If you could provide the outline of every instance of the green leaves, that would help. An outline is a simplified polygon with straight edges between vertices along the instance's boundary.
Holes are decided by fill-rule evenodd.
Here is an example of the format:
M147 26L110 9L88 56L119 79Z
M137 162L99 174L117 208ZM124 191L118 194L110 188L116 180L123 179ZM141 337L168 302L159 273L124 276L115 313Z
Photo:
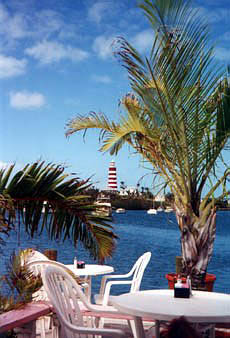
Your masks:
M31 302L33 298L33 294L40 289L42 285L42 281L40 275L36 276L26 268L28 267L21 265L21 256L23 253L23 251L19 251L17 255L15 251L10 257L9 261L7 265L7 273L0 277L0 282L1 290L9 290L7 295L0 292L0 314L9 311L13 309L17 309L21 307L27 303Z
M91 185L88 179L84 181L65 173L63 166L42 162L37 162L30 165L26 165L23 169L17 172L12 176L14 165L7 169L1 171L0 180L0 194L4 200L9 196L12 202L12 206L15 211L17 216L7 213L7 207L2 202L0 211L2 216L2 226L1 231L3 231L3 219L5 219L5 223L23 224L26 230L32 237L39 235L46 227L51 239L65 239L70 238L75 246L80 240L88 251L89 250L93 257L103 261L105 257L111 256L115 246L116 235L113 233L111 225L108 223L108 219L92 215L92 211L96 209L91 198L84 193Z
M218 145L222 145L220 144L227 138L225 137L230 135L230 90L229 79L225 79L220 83L215 94L216 99L217 103L217 112L216 133L216 140Z

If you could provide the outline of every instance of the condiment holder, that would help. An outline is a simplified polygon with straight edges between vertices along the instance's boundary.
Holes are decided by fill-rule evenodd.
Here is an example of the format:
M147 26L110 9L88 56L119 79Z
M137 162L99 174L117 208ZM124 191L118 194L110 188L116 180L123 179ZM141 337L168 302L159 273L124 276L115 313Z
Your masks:
M78 269L82 269L85 268L85 262L83 261L78 261L77 263L77 267Z
M185 283L182 283L182 281L178 275L178 279L177 281L174 285L174 297L177 298L189 298L191 294L191 282L189 277L188 275L187 279Z

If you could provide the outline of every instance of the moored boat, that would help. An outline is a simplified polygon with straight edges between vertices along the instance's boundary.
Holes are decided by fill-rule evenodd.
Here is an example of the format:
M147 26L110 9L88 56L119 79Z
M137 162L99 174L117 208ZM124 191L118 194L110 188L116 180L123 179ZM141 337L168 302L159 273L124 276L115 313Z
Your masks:
M149 209L147 211L148 214L157 214L157 210L153 208Z
M165 210L163 208L159 207L157 210L157 212L163 212Z
M116 213L126 213L126 210L123 208L118 208L117 210L116 208Z
M94 211L93 212L94 215L103 216L109 217L112 216L112 207L110 202L110 198L105 196L100 196L94 204L96 206L97 206L96 210Z
M173 212L173 208L167 207L164 211L168 213L171 212Z

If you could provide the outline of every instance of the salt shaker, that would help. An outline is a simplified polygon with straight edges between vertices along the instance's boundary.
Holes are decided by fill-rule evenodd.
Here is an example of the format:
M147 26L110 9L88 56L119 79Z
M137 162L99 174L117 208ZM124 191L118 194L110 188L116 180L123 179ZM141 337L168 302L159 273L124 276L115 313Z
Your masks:
M178 278L176 284L175 282L175 287L178 288L182 288L182 281L180 277L180 275L178 275Z
M74 257L74 267L77 268L77 257Z
M192 292L191 279L189 275L187 277L187 281L190 291L190 295L192 295Z

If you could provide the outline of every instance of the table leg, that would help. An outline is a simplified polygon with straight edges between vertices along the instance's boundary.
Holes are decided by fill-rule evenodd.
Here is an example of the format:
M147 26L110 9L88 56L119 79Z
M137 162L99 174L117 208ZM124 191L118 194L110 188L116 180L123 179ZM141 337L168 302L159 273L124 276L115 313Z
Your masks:
M210 338L215 338L215 325L214 323L210 329Z
M92 277L91 276L87 276L88 284L88 295L87 296L90 303L91 301L91 291L92 281Z
M160 321L159 320L155 320L155 338L160 338Z
M138 338L142 338L145 337L144 326L143 328L142 318L140 317L134 317L135 330L136 332L134 333L134 337Z
M90 276L85 276L84 278L84 282L82 283L82 287L83 287L85 291L84 291L86 296L90 303L91 301L91 293L92 277ZM85 282L85 286L84 288L84 284Z

